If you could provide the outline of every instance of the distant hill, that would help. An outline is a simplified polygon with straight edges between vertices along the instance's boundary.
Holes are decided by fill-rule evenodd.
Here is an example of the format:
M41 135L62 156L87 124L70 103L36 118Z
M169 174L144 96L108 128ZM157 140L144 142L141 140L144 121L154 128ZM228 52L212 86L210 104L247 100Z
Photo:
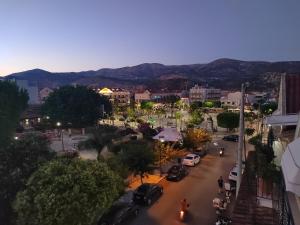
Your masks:
M133 87L138 85L142 85L153 90L158 89L167 89L171 90L184 88L187 82L190 87L195 83L226 89L239 89L242 82L249 81L252 85L252 90L265 90L266 87L270 89L278 87L279 80L282 73L287 73L300 74L300 61L274 62L252 61L243 61L223 58L206 64L178 65L166 65L155 63L146 63L135 66L112 69L107 68L94 71L75 72L65 73L53 73L40 69L36 69L12 74L5 77L26 80L30 82L35 83L41 88L46 86L51 88L74 83L85 85L120 87Z

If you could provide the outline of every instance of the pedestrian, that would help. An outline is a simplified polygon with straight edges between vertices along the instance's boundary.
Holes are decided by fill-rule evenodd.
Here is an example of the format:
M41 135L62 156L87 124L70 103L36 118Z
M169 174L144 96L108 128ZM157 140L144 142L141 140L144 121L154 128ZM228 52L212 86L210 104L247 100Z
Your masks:
M217 182L218 182L219 189L219 193L222 193L223 192L223 188L224 182L222 176L220 176L220 177Z

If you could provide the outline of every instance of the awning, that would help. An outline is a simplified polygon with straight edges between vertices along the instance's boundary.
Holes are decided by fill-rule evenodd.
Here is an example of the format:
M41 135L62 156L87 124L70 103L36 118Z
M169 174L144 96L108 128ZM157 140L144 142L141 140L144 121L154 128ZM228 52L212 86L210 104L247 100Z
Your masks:
M300 196L300 138L299 138L289 144L286 149L282 157L281 161L281 165L284 177L286 188L286 190L291 192L297 195L298 196Z
M265 118L264 123L265 125L280 126L297 125L298 119L299 119L299 115L297 114L289 114L287 115L272 115Z
M153 137L153 139L157 140L161 140L169 142L173 142L180 141L182 140L182 136L180 132L178 132L176 128L164 128L160 133Z

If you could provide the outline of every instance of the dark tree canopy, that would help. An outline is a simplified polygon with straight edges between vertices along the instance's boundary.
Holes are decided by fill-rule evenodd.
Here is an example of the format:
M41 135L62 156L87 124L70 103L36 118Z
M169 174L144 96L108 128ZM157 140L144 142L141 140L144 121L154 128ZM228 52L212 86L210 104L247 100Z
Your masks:
M142 176L141 177L141 181L142 181L143 175L147 172L151 171L151 169L150 165L153 165L154 161L154 153L150 148L149 144L147 142L139 141L132 141L122 146L122 150L119 154L121 159L124 164L128 166L128 169L134 173L134 174Z
M231 112L224 112L217 115L217 120L218 126L231 130L238 127L239 125L239 114Z
M119 196L124 187L122 179L107 166L104 162L75 159L71 160L65 158L52 161L39 168L30 178L24 191L18 193L16 201L14 205L17 215L17 225L23 225L27 224L34 225L96 225L97 221Z
M112 110L112 106L108 99L104 96L100 95L94 91L83 86L79 86L75 87L71 86L64 86L54 91L50 95L46 100L43 106L43 114L50 117L53 122L61 122L63 127L82 127L91 126L95 124L97 120L103 116L103 106L105 114L110 114Z
M13 82L5 81L0 81L0 147L4 147L4 143L8 142L12 136L17 126L21 112L27 107L28 95L24 89L20 90L17 85Z
M49 143L48 139L44 136L39 135L35 134L28 134L15 141L5 148L0 150L0 217L0 221L4 221L9 225L9 218L11 214L11 203L14 199L18 191L23 189L27 180L34 171L41 165L54 157L55 154L49 148Z

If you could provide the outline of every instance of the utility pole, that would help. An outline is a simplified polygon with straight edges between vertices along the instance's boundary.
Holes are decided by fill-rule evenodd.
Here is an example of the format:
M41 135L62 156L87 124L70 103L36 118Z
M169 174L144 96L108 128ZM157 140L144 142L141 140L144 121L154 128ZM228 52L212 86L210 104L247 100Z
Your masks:
M241 182L242 174L242 154L244 142L244 102L245 88L245 84L242 84L241 89L241 96L240 107L240 111L239 130L239 139L237 153L237 168L238 166L237 175L237 181L236 194L236 198L238 195Z

